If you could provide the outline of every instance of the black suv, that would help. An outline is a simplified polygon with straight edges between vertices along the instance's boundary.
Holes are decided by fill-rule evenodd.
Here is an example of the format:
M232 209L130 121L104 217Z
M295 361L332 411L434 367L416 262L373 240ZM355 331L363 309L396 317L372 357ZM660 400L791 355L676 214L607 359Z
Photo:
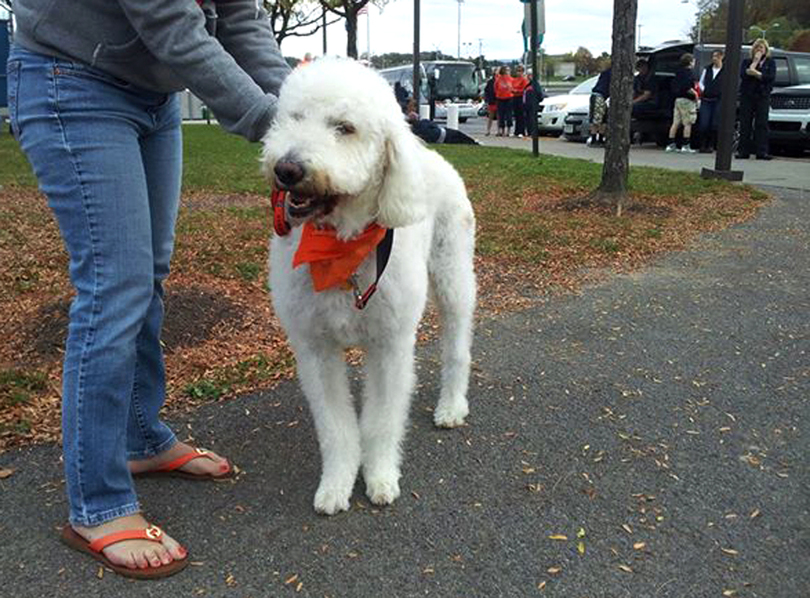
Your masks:
M680 63L680 57L685 53L692 53L695 57L695 79L699 78L702 71L711 61L712 52L716 50L724 50L725 46L718 44L704 44L698 45L688 41L669 41L655 47L639 49L636 57L646 59L655 78L657 93L656 98L657 108L645 114L643 118L634 118L631 124L631 129L635 140L642 142L652 140L663 146L667 143L668 130L672 120L674 101L671 90L671 82ZM787 87L810 83L810 53L790 52L778 49L772 49L772 55L776 64L776 78L774 84L774 94ZM588 125L588 113L570 113L565 121L564 137L571 140L580 140L587 137ZM747 56L750 51L750 46L743 46L741 57ZM772 140L775 144L780 142L777 135L772 135ZM739 73L740 68L739 63L730 71Z

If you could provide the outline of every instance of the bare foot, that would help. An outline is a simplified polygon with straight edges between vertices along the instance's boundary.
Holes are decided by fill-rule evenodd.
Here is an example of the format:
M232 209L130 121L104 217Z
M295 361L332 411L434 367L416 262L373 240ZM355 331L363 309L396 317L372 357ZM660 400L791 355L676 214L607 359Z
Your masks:
M139 460L128 461L129 468L132 474L137 474L155 470L163 465L187 454L198 451L193 446L177 441L171 448L153 457ZM198 475L209 475L213 477L227 476L232 469L229 461L210 451L206 451L207 458L201 458L193 459L181 466L178 470L186 473Z
M148 567L158 567L169 564L174 560L181 560L187 557L187 551L177 542L164 532L161 536L159 542L144 540L126 540L110 545L102 550L103 554L114 564L133 569L144 569ZM91 527L73 526L74 531L90 542L112 533L137 529L145 529L151 526L139 513L127 516L115 519L100 525Z

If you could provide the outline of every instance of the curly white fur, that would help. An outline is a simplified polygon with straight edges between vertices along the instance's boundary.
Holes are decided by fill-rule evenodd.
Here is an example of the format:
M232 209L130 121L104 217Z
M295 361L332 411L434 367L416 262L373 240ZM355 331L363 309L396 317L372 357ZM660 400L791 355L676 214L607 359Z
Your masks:
M313 291L308 266L291 267L302 229L297 225L288 236L272 238L270 256L270 283L274 307L295 352L300 382L312 411L322 457L322 477L313 502L317 512L331 514L348 509L355 480L361 467L369 499L376 504L389 504L399 496L401 454L414 382L414 349L417 328L430 290L442 316L443 384L433 420L438 427L460 426L468 413L467 393L476 286L473 265L475 218L460 176L441 156L425 147L410 131L386 82L373 71L349 60L322 59L291 74L281 90L277 119L264 140L262 159L265 172L276 185L274 170L280 161L293 160L304 168L304 177L296 187L309 194L339 198L331 212L316 216L318 223L335 227L340 238L350 239L372 222L396 229L392 253L377 292L363 311L355 308L351 292L341 290ZM366 349L364 394L359 419L350 392L343 352L350 345ZM374 280L376 271L374 252L356 271L363 289Z

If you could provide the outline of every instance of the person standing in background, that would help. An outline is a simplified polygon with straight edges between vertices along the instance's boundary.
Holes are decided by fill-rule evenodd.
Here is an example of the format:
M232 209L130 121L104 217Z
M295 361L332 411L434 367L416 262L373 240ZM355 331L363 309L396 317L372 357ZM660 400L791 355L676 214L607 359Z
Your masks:
M515 125L514 130L515 137L522 138L526 133L525 117L523 103L523 95L524 91L529 84L529 79L525 76L523 64L516 67L516 74L512 79L512 88L513 98L512 109L514 116Z
M700 153L711 153L715 148L717 131L719 124L719 115L722 84L724 54L722 50L717 50L712 53L712 62L703 69L699 83L701 95L701 102L699 111Z
M763 39L757 39L751 47L751 56L742 61L741 70L740 99L739 117L740 121L740 138L737 159L747 159L752 152L756 153L757 159L766 160L772 159L768 152L768 147L770 95L776 75L776 65L770 55L770 51L767 41Z
M498 118L498 136L509 136L511 133L513 96L512 79L508 66L501 66L499 70L495 83L495 92L497 104Z
M611 67L609 64L600 74L592 90L590 98L589 114L590 124L590 134L586 142L587 147L591 147L604 144L606 139L606 126L605 121L607 114L607 100L610 95L611 73Z
M680 65L672 82L672 91L675 98L672 123L669 132L669 142L665 149L666 152L697 153L691 146L691 130L697 119L697 107L698 93L695 88L695 83L692 72L694 65L694 58L692 54L686 53L680 57ZM683 127L683 143L680 149L676 146L676 138L678 131L681 126Z
M527 134L533 138L537 134L538 128L537 117L539 110L540 102L544 99L545 95L544 91L540 83L534 75L530 73L530 82L524 91L523 103L525 114L525 120L527 124Z
M497 100L495 94L495 83L497 76L497 68L495 68L485 86L484 93L484 101L486 105L487 113L486 137L490 135L493 121L497 121Z

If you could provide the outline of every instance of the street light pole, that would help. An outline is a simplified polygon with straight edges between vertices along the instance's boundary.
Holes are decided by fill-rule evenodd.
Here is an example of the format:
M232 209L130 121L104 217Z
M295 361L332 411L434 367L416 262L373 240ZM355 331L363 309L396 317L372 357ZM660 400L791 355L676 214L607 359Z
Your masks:
M701 172L702 178L717 178L741 182L744 172L731 170L734 129L736 118L736 108L740 76L724 76L722 80L718 144L714 169L703 168ZM735 66L740 64L743 32L743 16L744 0L729 0L724 62L733 74Z
M458 4L458 37L457 54L457 58L460 59L461 57L461 5L464 0L457 0Z

